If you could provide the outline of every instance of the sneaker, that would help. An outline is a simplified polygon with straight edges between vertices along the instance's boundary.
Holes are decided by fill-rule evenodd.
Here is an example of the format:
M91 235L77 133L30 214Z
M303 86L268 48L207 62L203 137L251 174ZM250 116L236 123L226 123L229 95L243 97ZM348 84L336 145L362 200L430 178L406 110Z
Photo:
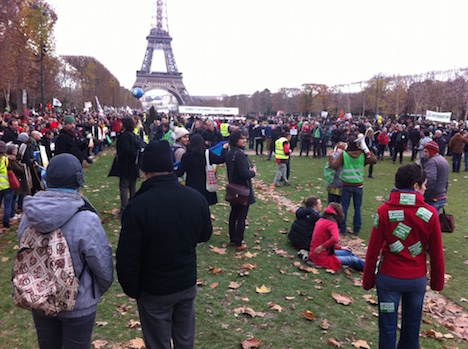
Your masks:
M281 185L279 183L275 183L274 185L275 187L279 187Z
M370 178L374 179L375 177L373 175L369 175L368 178Z
M300 249L297 253L298 256L302 261L307 262L308 260L309 251L308 251L304 249Z
M16 214L12 217L10 217L10 220L17 220L21 218L21 215Z
M291 183L290 182L286 182L285 181L284 186L291 186Z

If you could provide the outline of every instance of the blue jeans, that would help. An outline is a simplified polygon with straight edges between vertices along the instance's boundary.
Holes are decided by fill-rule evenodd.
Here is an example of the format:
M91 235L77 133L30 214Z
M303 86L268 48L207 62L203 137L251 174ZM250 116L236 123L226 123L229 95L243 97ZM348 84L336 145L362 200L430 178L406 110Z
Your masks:
M346 233L346 228L347 214L351 199L353 198L354 211L353 226L353 231L355 234L359 234L362 224L361 210L363 193L363 187L343 186L342 189L341 204L343 209L344 215L344 219L340 227L340 233Z
M365 261L354 255L351 251L345 250L335 250L335 254L340 261L341 261L342 265L346 265L354 269L359 271L363 271L364 267Z
M0 192L0 207L2 202L4 199L4 209L3 226L5 227L9 227L9 222L11 214L11 209L14 191L9 188L1 191Z
M460 171L461 161L462 154L460 154L452 153L453 161L452 168L453 172L458 172Z
M428 204L432 206L438 210L439 216L447 200L446 198L444 199L442 199L434 201L429 202Z
M468 171L468 151L467 153L465 150L464 155L465 171Z
M398 319L398 310L400 299L402 300L402 315L400 337L397 349L419 349L419 335L422 313L423 304L427 282L427 276L413 279L404 279L391 277L378 273L376 276L376 284L379 307L379 349L395 349Z

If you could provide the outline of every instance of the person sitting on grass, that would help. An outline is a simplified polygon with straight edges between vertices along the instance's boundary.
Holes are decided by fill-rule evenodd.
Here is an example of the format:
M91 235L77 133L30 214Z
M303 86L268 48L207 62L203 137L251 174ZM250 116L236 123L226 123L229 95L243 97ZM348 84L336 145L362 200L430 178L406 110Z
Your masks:
M292 245L298 250L303 249L308 251L310 245L315 224L321 217L321 213L322 205L321 201L318 197L312 196L302 201L303 206L296 211L296 218L288 235L288 238Z
M364 267L365 261L356 256L352 253L350 248L343 248L338 244L339 236L339 226L343 219L344 215L341 205L335 202L331 202L325 209L322 217L317 221L313 232L308 259L315 265L336 271L344 264L358 271L363 271Z

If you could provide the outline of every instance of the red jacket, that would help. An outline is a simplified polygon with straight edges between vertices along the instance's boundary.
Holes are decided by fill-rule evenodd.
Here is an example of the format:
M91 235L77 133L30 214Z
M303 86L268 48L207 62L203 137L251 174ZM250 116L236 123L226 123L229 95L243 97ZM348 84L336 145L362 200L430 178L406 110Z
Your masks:
M441 231L437 210L424 202L423 194L410 190L395 190L390 193L390 199L378 208L371 235L367 252L363 277L363 287L367 290L375 286L375 271L380 254L382 257L378 272L391 277L406 279L421 278L427 274L427 251L429 252L431 268L430 281L432 290L442 290L444 286L444 271L445 267Z
M343 249L339 244L338 246L339 234L339 230L336 221L325 218L320 218L315 225L312 237L310 248L309 258L314 264L336 271L341 267L341 262L335 255L332 248L337 249ZM336 211L331 207L327 207L324 211L324 215L329 214L336 214ZM315 253L315 249L322 244L325 250L319 253L320 254Z
M377 138L379 145L384 145L388 146L389 142L389 139L388 134L380 133Z

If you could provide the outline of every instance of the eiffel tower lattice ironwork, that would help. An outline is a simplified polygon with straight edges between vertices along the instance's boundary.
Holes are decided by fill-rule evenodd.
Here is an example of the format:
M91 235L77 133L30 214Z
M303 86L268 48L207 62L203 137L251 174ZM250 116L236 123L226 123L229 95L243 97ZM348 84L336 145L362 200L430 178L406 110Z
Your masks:
M178 71L171 45L172 38L169 34L167 22L167 15L165 15L165 0L156 0L157 7L156 26L151 29L150 33L146 38L148 42L141 69L136 72L136 81L133 87L139 87L145 92L153 89L160 88L169 92L176 97L180 106L192 100L186 89L182 80L182 74ZM154 50L162 50L164 53L166 68L166 72L152 72L151 68Z

